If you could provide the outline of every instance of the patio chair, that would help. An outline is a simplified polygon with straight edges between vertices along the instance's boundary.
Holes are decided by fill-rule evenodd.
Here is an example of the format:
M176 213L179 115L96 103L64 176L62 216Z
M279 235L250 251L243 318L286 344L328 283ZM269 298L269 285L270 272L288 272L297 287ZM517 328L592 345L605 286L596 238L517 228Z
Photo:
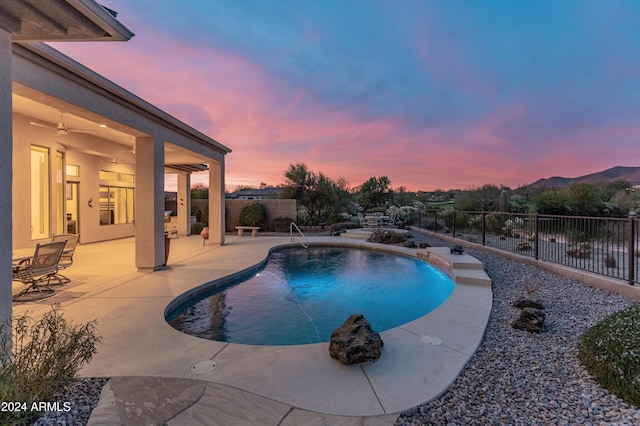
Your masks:
M29 293L33 293L38 292L42 298L52 296L56 291L49 287L52 280L61 281L56 275L58 270L58 264L65 245L64 241L42 244L38 244L35 249L34 256L29 260L14 266L12 280L22 282L28 286L12 298L15 300Z
M79 235L73 234L61 234L52 236L52 242L59 242L61 241L66 242L58 265L58 269L65 269L69 267L73 264L73 256L75 252L76 247L79 240ZM70 282L70 279L63 275L57 272L56 276L60 279L62 285Z
M398 212L394 210L390 213L390 214L388 218L383 221L383 226L386 228L391 228L396 227L396 221L398 216Z
M380 224L380 219L376 216L366 216L365 218L366 224L366 228L370 229L375 228L377 228Z

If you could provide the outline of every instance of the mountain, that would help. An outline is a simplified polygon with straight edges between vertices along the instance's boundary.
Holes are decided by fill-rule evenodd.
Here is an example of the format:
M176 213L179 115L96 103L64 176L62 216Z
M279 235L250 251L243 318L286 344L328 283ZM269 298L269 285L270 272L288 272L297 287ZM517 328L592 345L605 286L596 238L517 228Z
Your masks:
M592 184L604 181L609 181L622 180L630 182L633 185L640 185L640 167L633 167L617 166L606 170L586 175L573 178L559 177L552 177L538 180L528 186L532 188L547 187L563 187L575 182L576 183L585 183Z

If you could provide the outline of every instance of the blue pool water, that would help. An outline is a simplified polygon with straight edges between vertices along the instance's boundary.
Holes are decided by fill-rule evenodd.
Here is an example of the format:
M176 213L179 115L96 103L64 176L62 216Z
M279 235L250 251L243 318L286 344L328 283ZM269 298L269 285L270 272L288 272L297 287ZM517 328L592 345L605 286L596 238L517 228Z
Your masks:
M411 257L360 249L313 247L306 249L301 247L278 250L270 255L264 269L250 277L183 304L168 315L167 319L173 327L188 334L212 340L255 345L288 345L327 342L332 331L339 326L353 313L363 313L374 329L379 332L407 323L432 311L445 301L453 291L454 283L444 273L426 263Z

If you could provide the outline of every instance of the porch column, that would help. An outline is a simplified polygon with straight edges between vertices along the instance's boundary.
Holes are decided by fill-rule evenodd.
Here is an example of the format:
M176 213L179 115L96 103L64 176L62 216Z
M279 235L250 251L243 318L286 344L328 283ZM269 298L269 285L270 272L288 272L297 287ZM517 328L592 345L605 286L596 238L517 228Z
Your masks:
M0 241L0 325L10 320L12 311L12 270L11 266L12 252L12 150L13 143L12 136L12 74L11 70L12 54L12 46L10 34L0 28L0 182L0 201L4 214L0 222L0 233L3 237Z
M225 238L225 219L224 168L224 160L221 161L209 163L209 239L209 243L223 245Z
M179 172L177 175L177 207L178 229L178 233L182 235L191 235L191 227L190 218L191 214L190 178L191 174L186 172Z
M155 137L137 137L136 142L135 187L135 260L137 269L159 269L164 263L164 144L162 138Z

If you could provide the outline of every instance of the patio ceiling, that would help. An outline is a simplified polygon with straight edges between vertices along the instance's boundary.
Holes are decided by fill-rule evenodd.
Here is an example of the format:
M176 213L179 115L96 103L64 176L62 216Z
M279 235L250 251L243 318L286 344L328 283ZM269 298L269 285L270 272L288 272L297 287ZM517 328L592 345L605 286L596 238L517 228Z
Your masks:
M116 13L91 0L12 0L0 2L0 27L11 34L12 41L51 41L55 40L74 41L92 41L107 40L122 41L130 39L133 35L128 29L115 19Z
M31 123L37 123L38 127L45 126L51 127L50 134L56 141L70 150L74 150L101 157L108 161L133 164L135 160L135 144L137 136L144 136L144 133L88 112L56 99L36 94L27 89L22 90L18 87L19 92L26 94L31 97L24 96L14 93L12 97L13 112L26 116ZM196 171L207 170L201 164L209 161L177 145L165 143L165 162L167 171ZM65 134L59 134L54 128L62 121L72 132ZM32 99L37 96L40 101ZM105 144L105 140L112 143Z

